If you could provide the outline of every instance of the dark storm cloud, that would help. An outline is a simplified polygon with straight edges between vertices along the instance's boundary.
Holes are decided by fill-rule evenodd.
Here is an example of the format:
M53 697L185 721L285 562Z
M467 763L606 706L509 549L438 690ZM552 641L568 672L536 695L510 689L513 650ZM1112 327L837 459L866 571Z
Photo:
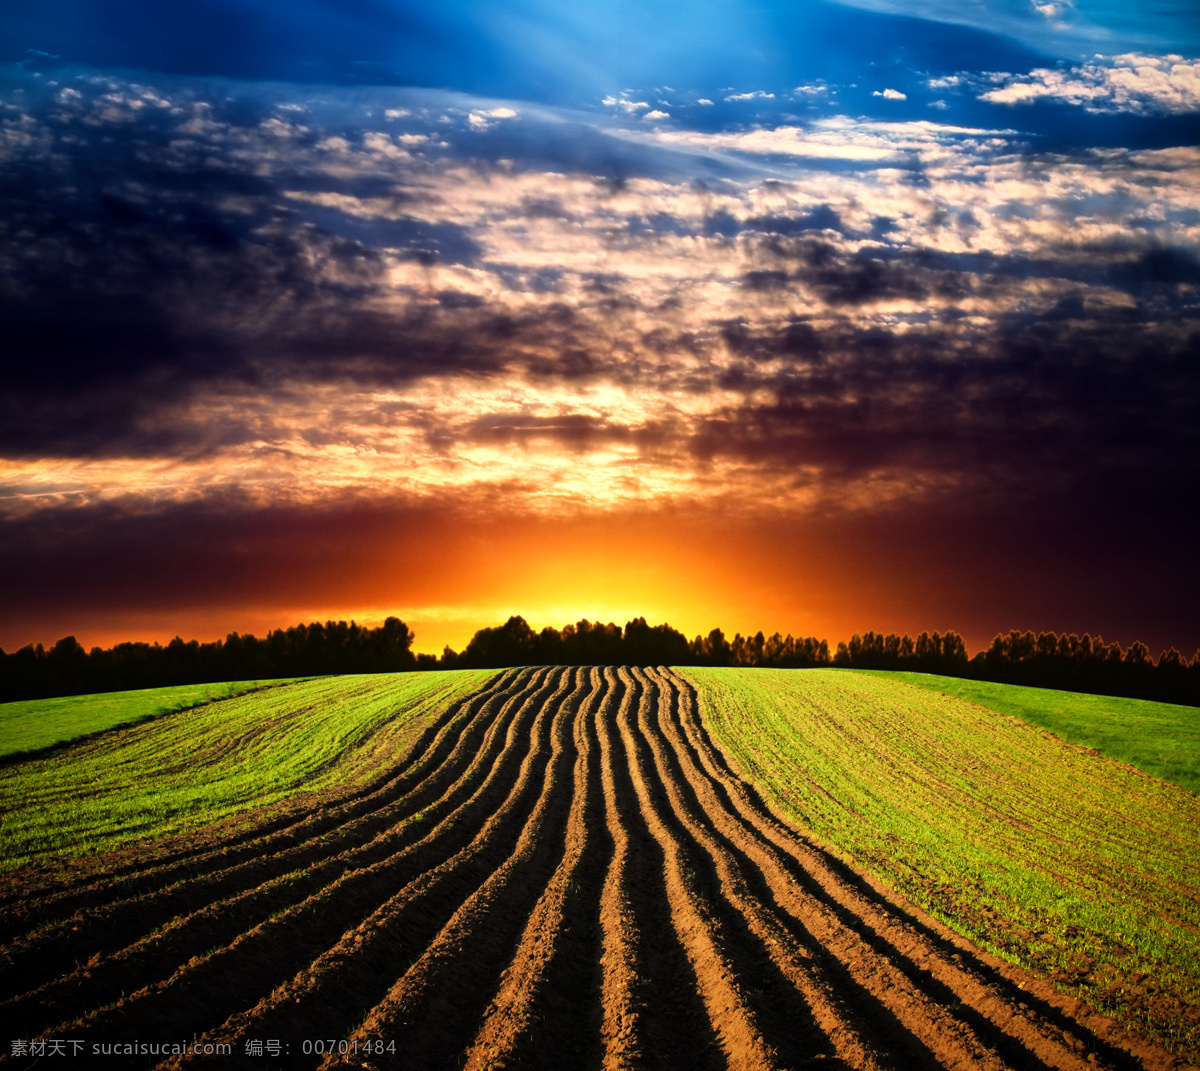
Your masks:
M1060 481L1100 473L1129 484L1200 479L1200 327L1171 341L1138 324L1096 323L1084 326L1065 320L1028 325L1002 324L993 335L970 339L973 357L966 359L934 334L860 335L823 340L834 356L828 360L794 360L762 370L762 355L788 352L786 337L797 325L754 338L738 335L741 348L760 358L739 366L740 377L723 385L749 396L771 391L776 399L770 406L747 403L712 414L698 427L693 448L704 457L726 455L780 468L816 463L843 476L895 466L917 472Z
M752 217L746 220L747 227L767 233L785 236L801 235L809 232L829 230L840 232L844 230L842 222L836 211L827 205L818 205L809 212L793 215Z
M466 427L453 429L453 438L488 444L513 445L527 449L550 443L574 453L617 445L634 445L643 453L655 453L664 448L676 447L687 430L676 420L659 420L633 425L609 419L579 414L571 414L560 417L535 417L512 415L483 417L469 423Z
M484 317L482 324L429 326L429 311L377 313L363 308L384 286L382 252L427 266L476 264L481 248L463 225L404 214L411 204L438 199L398 189L393 160L338 169L338 149L320 145L322 138L361 135L362 129L324 129L257 96L210 101L194 89L178 90L169 99L144 86L84 76L64 86L30 82L15 91L6 113L7 152L0 183L6 255L0 278L0 315L15 358L7 370L9 385L66 401L120 383L152 403L205 379L259 380L263 358L318 365L335 352L360 372L401 380L437 369L497 367L486 353L518 330L510 317ZM353 202L386 197L389 215L363 216L301 194L334 195ZM529 218L561 218L566 210L551 198L529 197L522 209ZM477 295L444 290L442 307L463 309L481 304ZM31 397L9 398L15 410L27 410Z

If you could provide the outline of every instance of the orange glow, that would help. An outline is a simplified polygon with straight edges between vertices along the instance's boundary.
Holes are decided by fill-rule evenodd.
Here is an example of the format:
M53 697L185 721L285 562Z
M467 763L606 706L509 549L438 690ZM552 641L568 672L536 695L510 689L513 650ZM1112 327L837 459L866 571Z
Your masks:
M212 562L196 561L190 579L174 581L166 564L159 583L148 561L146 591L103 589L90 593L87 606L43 611L1 625L0 642L8 652L32 640L48 644L71 632L87 647L131 640L167 642L175 635L209 641L233 630L258 634L304 621L345 618L373 626L392 614L406 621L416 634L415 650L439 654L445 644L461 651L476 630L521 614L536 629L587 619L624 623L636 616L670 624L691 637L719 626L728 634L777 631L837 641L865 629L904 632L952 628L963 634L972 650L987 644L996 632L1030 619L1004 575L997 572L987 617L959 580L970 568L967 539L951 540L909 517L881 526L876 518L736 517L693 508L565 518L496 514L486 520L434 513L367 517L329 515L323 528L262 533L270 553L250 554L254 568L229 565L219 542ZM1048 622L1043 627L1097 628L1090 622ZM939 555L929 556L925 546L940 538Z

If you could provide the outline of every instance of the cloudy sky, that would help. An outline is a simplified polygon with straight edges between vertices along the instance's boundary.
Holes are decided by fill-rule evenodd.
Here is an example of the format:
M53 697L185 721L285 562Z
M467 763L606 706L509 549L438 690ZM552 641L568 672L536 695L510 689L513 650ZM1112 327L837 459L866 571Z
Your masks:
M853 631L958 629L973 650L1007 628L1066 630L1193 651L1200 643L1200 25L1188 0L1157 3L915 0L509 3L303 2L12 0L0 12L0 570L0 647L77 635L85 645L259 631L314 618L403 616L429 651L520 612L538 627L587 617L843 638Z

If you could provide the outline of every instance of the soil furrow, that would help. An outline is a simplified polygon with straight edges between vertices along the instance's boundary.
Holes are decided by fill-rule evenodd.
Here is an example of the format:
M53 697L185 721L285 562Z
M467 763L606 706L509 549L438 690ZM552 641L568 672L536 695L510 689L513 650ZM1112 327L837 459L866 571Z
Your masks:
M413 1066L432 1069L444 1067L462 1050L464 1027L468 1032L484 1016L489 998L496 994L504 964L511 961L531 912L555 870L555 859L561 849L578 781L568 776L577 760L573 731L574 709L587 686L582 681L573 694L575 702L561 701L553 712L548 759L543 769L541 791L513 849L458 909L434 939L373 1010L351 1040L379 1037L393 1038ZM334 1057L321 1066L360 1065L357 1060Z
M451 763L467 761L479 734L468 735L471 725L480 722L479 711L512 689L497 684L456 705L453 719L443 724L427 753L402 762L400 772L387 779L383 787L350 803L331 802L296 824L242 847L257 854L251 859L216 871L180 878L173 872L164 876L176 879L153 890L86 910L77 907L75 916L10 942L0 984L9 996L20 986L28 989L72 967L62 959L63 937L68 934L73 955L84 962L119 948L133 936L149 932L197 909L338 854L345 844L361 840L373 829L383 829L394 821L394 808L412 812L420 805L416 794ZM138 884L164 877L161 868L151 867ZM228 861L218 855L209 861L214 864Z
M863 1035L861 1020L821 978L813 963L813 942L800 942L772 909L775 901L769 890L752 889L747 879L745 861L726 837L720 819L711 809L712 800L692 791L692 771L673 748L677 742L670 730L671 684L656 674L631 671L651 694L651 707L644 707L641 727L676 819L711 861L721 897L735 910L757 946L743 954L746 964L741 973L758 996L759 1019L767 1027L768 1041L786 1064L791 1065L832 1056L849 1068L877 1068L890 1066L875 1055L875 1047ZM729 932L739 928L735 922L726 925Z
M976 1010L978 983L968 979L963 970L944 970L944 957L926 943L904 934L897 941L894 920L872 919L870 910L851 915L839 913L840 921L852 925L876 952L888 957L913 988L944 1005L953 1007L958 1016L987 1047L994 1048L1005 1064L1016 1069L1039 1069L1046 1066L1076 1069L1085 1065L1079 1056L1063 1045L1057 1031L990 1006L999 1015L984 1017ZM720 815L727 834L757 865L771 897L782 887L781 900L789 903L796 894L793 878L778 854L756 834L756 828L744 822L721 783L710 779L710 771L701 771L697 752L682 730L690 719L679 714L679 700L686 695L673 687L673 674L658 674L671 689L672 706L660 721L681 763L689 769L688 777L710 815Z
M621 727L638 698L628 679L610 668L605 671L613 689L595 724L601 748L608 819L626 840L624 859L615 856L606 880L605 895L612 894L614 932L605 931L603 1004L605 1067L669 1068L680 1067L715 1069L727 1066L720 1040L698 986L696 973L673 922L673 913L665 881L666 855L643 817Z
M1096 1065L1085 1060L1079 1044L1065 1034L1061 1013L1048 1006L1042 1016L1031 1009L1034 997L1003 979L1001 987L993 983L997 973L970 955L967 963L960 963L959 949L872 890L864 896L857 874L853 884L839 876L840 866L781 824L730 769L699 722L690 686L675 674L665 670L659 675L675 685L681 703L668 723L676 725L675 753L696 765L692 782L710 794L709 814L722 814L731 839L755 860L784 910L845 963L872 956L883 962L871 976L887 983L880 996L889 1004L932 1000L953 1007L955 1016L1010 1067L1079 1069ZM1127 1066L1128 1056L1097 1039L1090 1051L1100 1051L1110 1066ZM936 1024L928 1029L938 1041L955 1032ZM1072 1023L1077 1035L1081 1025Z
M526 698L508 724L504 750L473 795L433 829L427 837L385 861L342 876L315 895L240 935L228 946L185 964L170 978L96 1011L76 1023L64 1024L63 1029L85 1029L96 1036L119 1037L128 1033L131 1020L168 1034L196 1021L196 1009L206 1009L206 1030L218 1025L240 1008L248 1007L331 947L348 928L353 927L410 882L439 873L444 860L459 858L462 848L473 839L472 820L494 814L509 792L519 764L535 755L537 748L534 726L546 718L546 705L554 690L554 682L541 671L539 689Z
M470 772L488 760L492 739L485 736L483 749L471 753L479 735L463 733L463 760L471 759L466 771L444 795L423 813L415 810L430 793L423 792L428 781L444 780L445 763L412 789L406 805L397 810L392 829L369 838L371 830L351 821L337 837L325 840L327 850L333 852L342 843L367 836L366 842L340 852L300 872L291 872L237 896L215 902L188 916L172 920L151 935L106 957L97 950L96 930L76 938L61 954L88 958L64 976L33 991L0 1004L0 1024L11 1022L41 1028L118 999L122 993L132 993L172 974L180 963L232 942L241 933L317 893L347 873L387 859L423 836L469 789ZM492 695L477 713L481 733L496 723L488 707L495 705L497 717L504 702L511 703L528 694L538 679L533 675L527 688ZM102 930L121 936L120 928Z
M665 820L665 790L651 772L652 761L642 753L645 746L631 714L632 704L626 704L618 721L618 729L624 742L630 774L645 823L662 850L665 863L664 876L673 925L696 974L700 993L731 1068L772 1068L780 1066L776 1053L766 1044L761 1026L739 987L726 947L727 939L719 922L696 886L695 873L685 847ZM644 689L638 689L624 668L616 672L637 697L637 723L642 722L650 694Z
M505 768L507 795L497 809L477 815L483 821L468 844L450 858L414 878L385 903L254 1006L233 1015L204 1034L204 1040L223 1040L249 1032L267 1036L301 1036L314 1021L347 1037L369 1009L382 1000L406 966L421 955L457 907L481 886L510 853L536 804L533 789L545 771L550 751L548 739L558 700L568 686L568 675L546 677L546 687L554 690L538 704L534 722L524 730L527 747L519 769ZM315 1066L320 1057L293 1053L291 1067Z
M638 949L642 942L632 903L630 853L631 839L624 810L619 803L614 772L617 767L612 739L608 726L614 708L612 682L606 675L605 681L610 689L609 698L596 719L598 745L601 763L601 784L604 797L606 829L614 846L601 893L599 921L602 933L601 1033L604 1045L603 1068L607 1071L624 1071L641 1066L644 1043L640 1004L638 1000L639 980ZM629 703L631 698L624 686L619 684L620 702Z
M504 972L502 984L485 1012L485 1022L465 1055L464 1071L510 1066L551 1071L564 1067L581 1068L599 1065L599 977L591 954L596 944L597 879L603 865L596 817L602 801L599 783L597 747L591 722L607 687L598 669L588 671L588 692L573 718L572 730L577 757L573 773L573 792L562 858L521 935L516 955Z
M309 841L378 805L379 795L397 787L401 795L416 769L441 759L453 730L467 724L481 705L495 693L508 689L516 677L512 670L497 675L477 692L456 700L411 743L404 754L378 776L352 790L326 793L326 797L295 812L289 810L231 834L218 829L188 836L189 845L174 848L140 847L129 863L114 867L109 862L99 879L92 875L65 879L33 900L19 891L0 896L0 940L7 942L40 923L141 896L138 890L149 885L152 893L192 880L204 881L227 872L243 859L257 861L289 843ZM380 756L375 765L383 767L387 759Z

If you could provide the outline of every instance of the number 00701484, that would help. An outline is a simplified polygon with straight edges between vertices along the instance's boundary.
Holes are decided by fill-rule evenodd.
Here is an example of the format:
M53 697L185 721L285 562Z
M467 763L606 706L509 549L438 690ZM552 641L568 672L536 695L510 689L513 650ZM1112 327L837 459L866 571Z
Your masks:
M305 1055L314 1054L320 1055L329 1053L350 1054L374 1054L395 1053L396 1049L395 1041L385 1041L381 1039L356 1040L320 1039L318 1040L305 1040L301 1046Z

